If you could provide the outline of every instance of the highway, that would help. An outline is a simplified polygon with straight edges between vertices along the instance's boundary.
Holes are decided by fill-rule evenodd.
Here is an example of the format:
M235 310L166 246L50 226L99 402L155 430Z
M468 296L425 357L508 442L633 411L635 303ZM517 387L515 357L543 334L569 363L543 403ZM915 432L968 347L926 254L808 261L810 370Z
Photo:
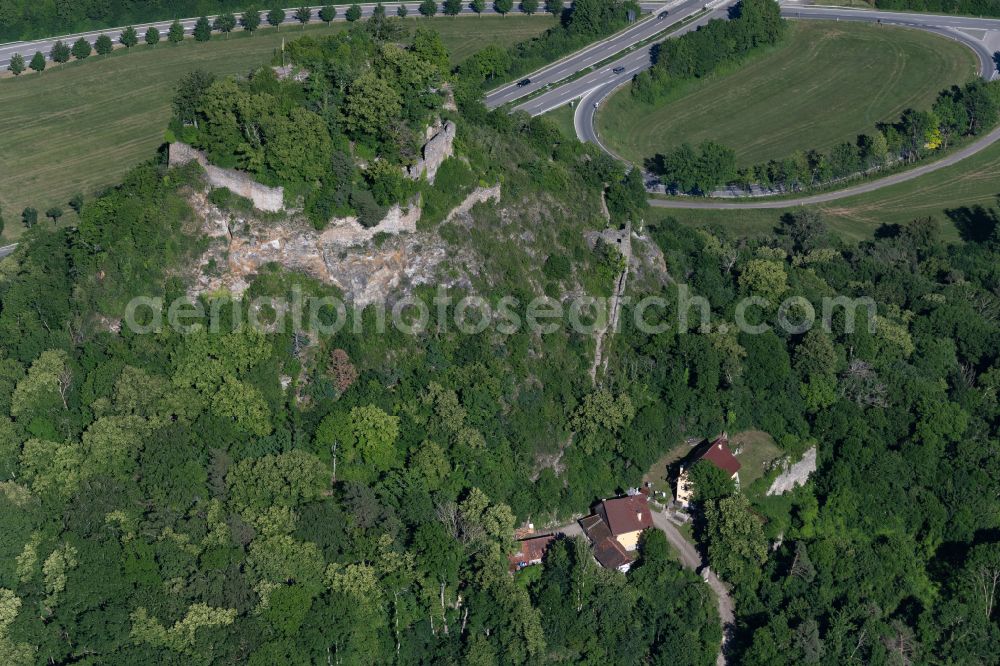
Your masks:
M538 105L536 100L517 107L534 115L548 111L577 98L582 98L575 112L574 122L579 140L597 144L613 155L601 142L595 129L595 114L600 103L637 73L651 66L650 57L651 46L633 52L627 57L612 63L593 75L550 91L544 104ZM981 75L988 80L994 77L996 69L992 53L982 41L969 34L962 32L957 28L995 30L1000 32L1000 19L980 19L831 8L787 6L783 8L783 15L792 19L810 19L860 21L918 28L954 39L970 47L979 57ZM691 26L702 24L711 18L722 18L725 8L721 8ZM613 73L613 67L625 65L627 70L618 76ZM670 36L678 36L688 30L681 30Z
M585 98L577 108L575 122L580 140L601 144L594 129L595 103L599 103L636 73L651 66L649 46L635 51L620 60L611 63L601 71L550 91L544 104L537 105L538 98L517 107L534 115L550 110L579 97ZM992 53L982 41L969 34L959 31L957 27L1000 31L1000 20L931 16L811 7L786 7L782 11L786 18L861 21L919 28L954 39L970 47L979 57L981 76L992 79L996 71ZM725 12L724 6L691 26L701 25L711 18L721 18ZM613 73L613 67L625 65L627 70L618 76ZM678 36L688 30L683 29L670 36Z
M593 102L599 102L617 87L651 65L650 56L653 44L642 46L615 60L610 60L625 49L647 40L653 34L666 30L701 12L704 2L685 2L674 6L665 20L648 19L633 31L598 43L560 62L527 75L533 84L519 88L513 83L491 91L486 98L488 106L493 107L531 96L528 100L513 107L537 116L586 95L586 103L580 105L582 109L593 109ZM842 21L859 21L923 29L959 41L977 53L983 78L992 78L995 73L993 50L982 40L966 31L983 31L1000 35L1000 19L989 19L794 5L787 4L782 7L783 16L792 19L812 19ZM736 0L711 3L712 11L672 33L668 37L677 37L715 18L724 18L729 8ZM552 85L599 62L604 64L599 69L559 85ZM577 123L578 131L594 124L582 116ZM596 141L593 134L580 133L581 140ZM612 70L625 66L624 72L616 73ZM533 94L548 86L544 94ZM632 44L622 44L627 38Z
M53 37L29 42L16 42L0 44L0 69L6 70L12 55L19 52L27 61L37 52L42 52L48 60L50 50L55 42L60 40L69 45L82 37L87 39L92 45L101 34L107 34L116 44L125 26ZM156 27L160 32L162 41L166 40L172 20L135 24L141 44L146 31L150 27ZM388 16L395 16L399 5L406 5L410 17L420 17L418 10L420 2L382 2ZM300 26L295 16L296 8L286 8L284 26ZM180 19L186 36L190 36L198 17ZM359 3L363 19L372 16L377 3ZM337 13L335 21L339 22L346 21L345 14L350 5L336 5ZM321 23L318 16L321 6L311 6L312 16L310 23ZM272 29L266 19L268 9L261 10L261 29ZM642 6L646 12L661 7L662 3L643 2ZM461 16L475 16L475 14L466 1L462 6ZM497 15L491 3L488 3L482 15ZM439 2L438 17L444 16L443 4ZM295 39L295 31L288 31L289 39ZM214 32L213 39L223 39L222 35ZM209 22L215 21L216 15L209 15ZM234 32L243 31L238 24ZM511 13L522 13L516 7ZM236 11L235 16L239 19L240 13Z
M621 53L635 45L651 39L688 17L702 10L706 0L681 0L663 4L642 4L643 10L651 14L628 28L544 67L515 82L507 84L488 92L485 98L486 106L492 109L533 94ZM524 109L536 115L568 101L566 94L579 88L579 83L575 81L570 89L558 88L562 92L552 99L562 101L554 106L547 106L544 102ZM524 80L531 81L526 85L519 85ZM666 17L659 18L666 11Z
M537 116L579 99L573 122L580 141L595 143L609 154L614 155L602 142L595 128L595 116L601 102L618 88L629 83L635 74L651 66L652 44L643 45L616 59L614 55L624 50L619 40L607 40L592 46L586 54L576 54L565 60L580 71L600 61L601 67L567 81L574 71L572 67L560 66L558 75L550 67L528 75L532 82L543 81L539 88L506 86L490 93L494 96L503 91L505 102L515 101L513 109ZM958 41L972 49L978 56L980 75L989 80L997 75L991 43L1000 46L1000 19L989 19L783 4L782 15L793 20L858 21L921 29ZM722 201L699 198L663 200L651 199L650 204L657 207L726 209L779 208L825 202L872 191L921 176L956 163L986 148L1000 138L999 128L945 158L900 173L845 189L792 199L757 201ZM683 3L670 12L669 20L660 21L668 28L682 22L686 18L697 15L696 19L671 32L669 37L677 37L715 18L724 18L733 0L722 0L711 5L711 12L701 12L701 3ZM629 35L635 45L646 40L637 34ZM547 85L547 89L537 95L537 89ZM565 79L561 85L548 83Z

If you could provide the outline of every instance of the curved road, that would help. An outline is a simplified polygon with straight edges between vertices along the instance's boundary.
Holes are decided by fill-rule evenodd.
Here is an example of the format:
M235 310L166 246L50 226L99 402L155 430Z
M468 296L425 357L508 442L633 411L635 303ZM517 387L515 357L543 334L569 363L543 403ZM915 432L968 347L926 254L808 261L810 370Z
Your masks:
M654 207L667 208L736 210L753 209L778 209L823 203L870 192L914 179L935 171L955 164L985 149L1000 139L1000 126L973 143L938 160L876 180L843 189L812 195L788 199L769 199L762 201L751 201L741 200L733 202L708 201L703 198L689 200L679 199L648 199L649 204Z
M666 512L655 509L651 505L650 510L653 526L663 532L668 542L672 547L682 567L700 574L716 598L718 611L723 632L723 641L716 659L717 666L726 665L725 652L725 645L732 632L735 620L734 604L728 588L708 566L694 546L683 536L676 526L667 516ZM566 524L541 529L540 531L567 537L581 537L586 538L578 520Z
M702 11L706 0L674 0L666 3L642 3L642 9L653 14L604 40L594 43L589 46L529 74L518 83L510 83L488 92L485 97L486 106L491 109L510 103L514 103L527 96L539 95L513 108L527 111L532 115L537 115L566 103L594 85L590 81L603 72L612 70L610 65L558 86L562 81L612 58L644 42L654 40L657 36L685 19ZM648 60L648 47L635 51L614 62L615 67L627 60Z
M612 156L618 157L602 143L595 128L596 111L600 103L620 87L630 82L634 75L650 66L650 46L637 50L599 70L517 107L534 115L550 110L579 97L580 101L574 115L574 124L578 138L582 141L593 143ZM989 81L997 74L992 51L980 40L962 30L979 30L1000 31L1000 20L819 7L784 6L781 13L788 18L857 21L922 29L958 41L972 49L979 59L981 76ZM701 198L683 199L649 199L651 206L666 208L711 209L775 209L828 202L876 190L913 179L952 165L985 149L1000 139L1000 127L964 148L938 160L876 180L839 190L791 199L741 200L725 202ZM671 37L678 36L710 20L724 15L728 5L723 5L684 28L673 33ZM624 66L624 71L617 74L612 70Z

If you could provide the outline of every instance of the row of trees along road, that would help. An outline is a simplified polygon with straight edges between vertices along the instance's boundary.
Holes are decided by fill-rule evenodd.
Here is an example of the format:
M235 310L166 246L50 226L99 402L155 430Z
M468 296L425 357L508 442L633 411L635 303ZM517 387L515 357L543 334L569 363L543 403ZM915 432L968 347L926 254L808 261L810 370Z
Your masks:
M743 168L738 168L735 150L709 140L695 148L684 144L646 160L647 169L659 175L670 190L692 194L708 194L721 185L730 184L749 190L753 184L776 191L798 191L881 171L889 167L911 164L947 149L960 140L982 135L995 126L1000 115L1000 81L986 82L978 79L961 86L954 86L940 92L930 110L906 109L895 122L879 123L871 133L860 134L854 142L842 142L825 152L814 149L802 150L782 159L777 159Z
M195 41L208 41L214 32L227 36L239 27L252 34L265 23L277 29L286 21L287 15L285 9L277 8L265 12L251 8L239 13L225 12L211 21L205 15L197 20L192 32ZM49 60L58 63L68 62L71 56L77 60L83 60L95 52L99 55L108 55L114 48L114 43L108 35L100 35L93 44L83 37L70 45L58 40L49 51ZM440 4L435 0L422 0L417 9L422 16L433 17L440 11L449 16L459 15L466 5L478 14L484 13L488 5L486 0L445 0ZM338 16L337 6L327 5L316 11L303 5L291 14L302 26L316 18L328 24ZM40 72L46 68L46 58L42 52L37 52L29 61L21 54L13 54L8 68L16 77L28 69ZM135 27L128 25L119 37L118 43L127 48L135 47L141 40ZM185 38L184 28L176 19L167 30L166 39L172 43L178 43ZM515 0L492 0L490 6L504 17L515 9ZM164 37L157 28L150 26L141 37L148 46L155 46ZM349 23L362 19L362 7L355 2L345 10L344 17ZM538 12L540 5L539 0L523 0L516 5L522 12L530 15ZM545 12L560 15L564 9L563 0L545 0ZM397 17L406 17L410 11L404 3L395 8ZM385 16L385 10L379 3L374 10L376 16Z
M211 21L204 15L196 21L192 34L195 41L201 42L209 41L215 32L227 36L239 27L252 35L265 22L278 30L287 17L284 9L276 8L265 13L251 8L239 15L225 12ZM83 60L95 52L99 55L108 55L115 47L115 42L107 35L102 34L91 44L86 38L80 38L70 45L58 40L49 51L49 58L52 62L65 63L71 59ZM22 54L14 54L8 68L16 77L28 69L40 72L46 68L46 58L42 52L37 52L28 62ZM129 49L141 43L139 33L134 26L127 26L117 40L120 45ZM185 30L179 20L175 20L166 32L166 41L175 44L185 40ZM157 28L150 26L144 33L141 40L150 46L156 46L164 37ZM337 7L330 5L322 8L314 15L328 24L337 17ZM304 6L293 12L294 18L303 26L314 18L313 10ZM345 18L349 23L359 20L362 15L361 5L353 4L345 11ZM432 0L426 0L420 6L420 13L431 17L437 10L437 4ZM499 4L509 12L508 0L498 0ZM402 5L397 15L406 16L406 8ZM450 13L449 2L445 4L446 13Z

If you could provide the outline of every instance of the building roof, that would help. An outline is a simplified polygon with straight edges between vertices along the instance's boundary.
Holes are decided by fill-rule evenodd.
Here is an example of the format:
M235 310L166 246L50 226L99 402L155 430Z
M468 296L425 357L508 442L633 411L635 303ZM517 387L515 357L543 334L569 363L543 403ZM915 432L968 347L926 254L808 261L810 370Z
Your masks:
M615 538L607 537L594 544L594 556L601 565L609 569L617 569L625 565L631 564L633 560L626 552L619 542Z
M647 495L641 494L606 500L602 504L603 508L602 513L607 522L611 534L615 536L645 529L652 526L652 520L648 505Z
M585 533L592 542L595 559L603 566L610 569L617 569L634 561L611 533L607 524L601 516L595 514L584 518L579 521Z
M587 537L595 544L602 540L612 536L608 527L601 516L595 514L583 518L579 521Z
M517 570L521 566L541 561L549 545L556 537L552 534L533 537L518 541L518 551L508 556L511 571Z
M741 464L733 455L729 447L727 434L723 433L700 454L697 456L696 460L707 460L717 467L731 476L737 473L741 468Z

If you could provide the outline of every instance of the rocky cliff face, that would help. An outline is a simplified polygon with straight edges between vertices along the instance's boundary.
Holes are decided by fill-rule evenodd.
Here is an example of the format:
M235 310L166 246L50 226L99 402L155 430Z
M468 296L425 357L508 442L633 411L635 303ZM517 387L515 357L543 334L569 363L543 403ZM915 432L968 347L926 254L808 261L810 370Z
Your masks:
M210 204L202 194L196 194L191 204L204 215L202 231L214 240L200 260L188 295L193 296L222 289L240 296L261 268L268 264L277 263L290 270L301 272L342 289L346 300L360 306L381 301L389 302L407 296L414 286L422 284L470 287L468 269L481 263L470 252L447 245L435 232L419 232L415 227L421 211L415 204L406 209L395 206L380 224L370 229L363 228L354 218L336 220L322 232L297 219L276 223L264 223L237 217ZM467 215L473 204L499 197L499 187L476 191L456 209L455 214Z
M428 138L422 149L422 158L415 164L406 169L407 176L415 180L426 174L428 180L433 183L437 171L445 159L453 155L453 145L457 129L455 123L446 120L443 124L436 124L429 127L427 131Z

